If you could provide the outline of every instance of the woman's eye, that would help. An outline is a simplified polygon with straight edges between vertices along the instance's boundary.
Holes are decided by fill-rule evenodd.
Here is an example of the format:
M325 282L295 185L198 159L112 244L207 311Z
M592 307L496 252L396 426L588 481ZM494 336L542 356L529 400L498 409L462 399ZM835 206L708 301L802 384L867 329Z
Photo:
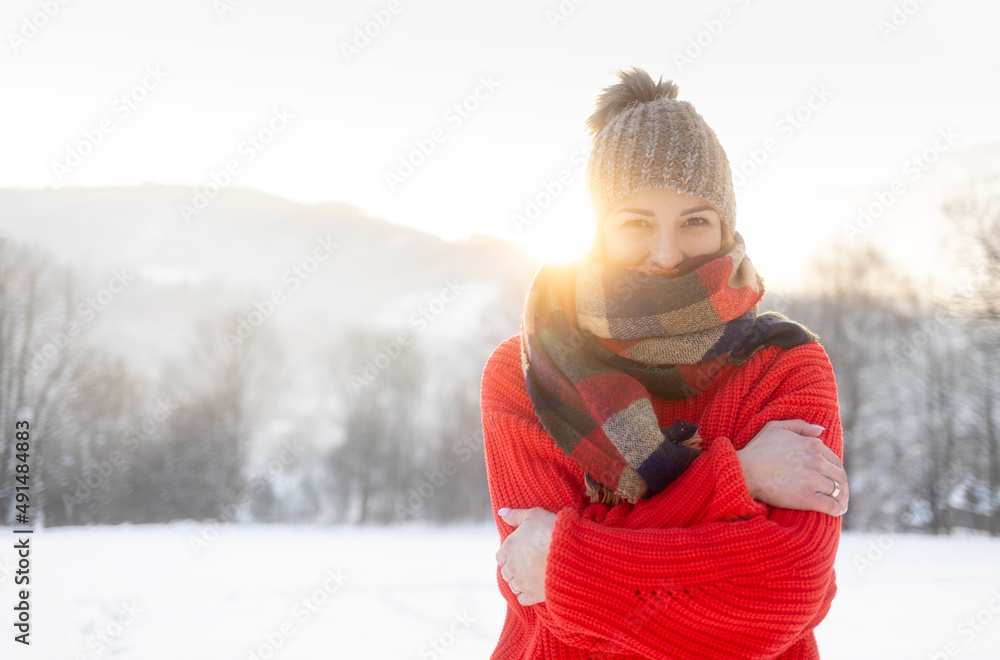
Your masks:
M629 227L639 227L650 226L648 220L639 218L627 220L624 226Z
M692 226L698 226L705 225L709 224L707 219L700 217L693 217L685 220L685 225Z

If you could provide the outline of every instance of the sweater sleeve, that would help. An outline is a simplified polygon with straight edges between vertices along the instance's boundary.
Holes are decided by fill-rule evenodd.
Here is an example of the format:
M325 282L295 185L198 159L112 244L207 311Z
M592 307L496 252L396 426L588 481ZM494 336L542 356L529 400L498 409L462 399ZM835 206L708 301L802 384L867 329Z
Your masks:
M735 408L734 438L720 437L667 490L638 504L613 507L583 504L576 467L561 455L537 422L502 405L492 405L484 392L483 411L491 494L495 506L541 507L558 512L546 567L546 601L533 613L551 633L570 644L617 653L676 658L727 657L769 657L780 652L825 616L833 594L833 561L839 536L840 520L823 514L770 508L750 499L734 448L745 445L769 420L800 418L825 426L824 441L840 456L840 427L832 371L821 347L817 344L806 350L793 350L765 375L777 383L763 384ZM514 530L498 519L502 539Z

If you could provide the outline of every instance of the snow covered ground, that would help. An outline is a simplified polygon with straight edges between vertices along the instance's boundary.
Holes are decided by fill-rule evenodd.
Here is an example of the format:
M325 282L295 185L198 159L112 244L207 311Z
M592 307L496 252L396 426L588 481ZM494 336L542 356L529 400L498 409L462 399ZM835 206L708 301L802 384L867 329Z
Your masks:
M10 614L15 603L13 533L0 528L0 604L5 612L0 648L1 658L169 660L289 660L327 658L403 659L414 658L488 658L503 624L504 606L495 582L496 531L490 526L372 528L256 525L220 526L188 523L156 526L39 529L32 540L31 647L14 643ZM824 660L999 659L1000 650L1000 542L980 537L952 538L844 534L838 559L839 593L830 615L817 632Z

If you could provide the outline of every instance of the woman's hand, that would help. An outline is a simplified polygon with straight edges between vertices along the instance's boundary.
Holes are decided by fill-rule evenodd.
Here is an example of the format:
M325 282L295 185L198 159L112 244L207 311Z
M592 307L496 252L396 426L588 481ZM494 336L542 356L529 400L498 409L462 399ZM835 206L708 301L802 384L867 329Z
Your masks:
M751 497L772 506L789 509L817 511L834 516L841 516L848 508L849 490L842 462L819 438L824 428L797 419L768 422L746 446L737 452Z
M549 547L557 516L552 512L537 507L530 509L501 509L497 512L506 523L516 528L504 541L496 554L496 559L501 569L501 575L507 582L521 605L531 605L545 601L545 571Z

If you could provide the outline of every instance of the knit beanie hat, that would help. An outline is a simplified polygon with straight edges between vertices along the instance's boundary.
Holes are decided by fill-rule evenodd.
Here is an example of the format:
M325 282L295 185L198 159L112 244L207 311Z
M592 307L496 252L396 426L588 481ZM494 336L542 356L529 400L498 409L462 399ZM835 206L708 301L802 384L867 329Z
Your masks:
M735 231L736 204L729 160L715 133L689 102L677 100L678 86L670 80L654 82L646 71L634 66L631 71L618 71L621 82L605 88L597 100L595 112L588 118L587 125L593 136L591 152L587 170L587 180L596 217L600 220L621 201L633 193L650 188L668 188L709 201L720 213L722 224L732 235Z

